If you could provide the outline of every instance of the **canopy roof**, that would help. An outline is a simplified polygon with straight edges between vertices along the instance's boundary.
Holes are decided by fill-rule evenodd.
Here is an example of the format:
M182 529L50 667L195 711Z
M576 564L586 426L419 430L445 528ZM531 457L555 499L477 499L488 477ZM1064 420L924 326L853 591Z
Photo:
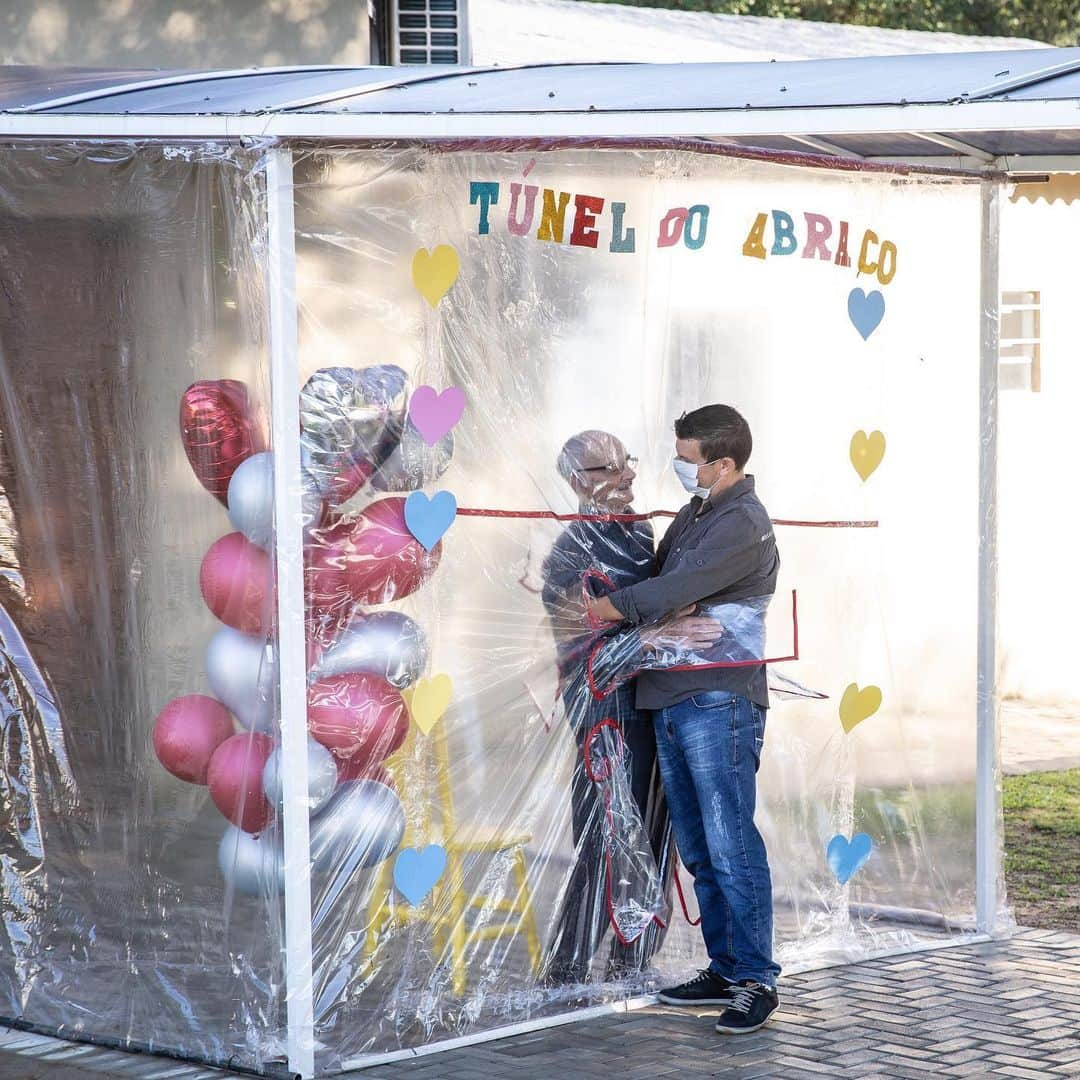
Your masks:
M0 130L13 134L256 134L361 138L503 135L689 135L781 149L811 149L845 156L927 158L975 165L1005 155L1080 154L1080 48L921 54L765 63L666 64L552 64L506 68L386 67L306 67L203 72L108 71L68 68L0 67Z

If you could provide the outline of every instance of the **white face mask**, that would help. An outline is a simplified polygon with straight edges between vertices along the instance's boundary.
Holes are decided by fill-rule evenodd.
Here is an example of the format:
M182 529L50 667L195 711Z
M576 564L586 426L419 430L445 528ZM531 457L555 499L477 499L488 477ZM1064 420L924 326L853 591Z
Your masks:
M715 462L708 462L698 465L684 461L676 457L673 461L673 468L682 486L690 493L704 498L708 496L710 489L700 486L698 479L699 469Z

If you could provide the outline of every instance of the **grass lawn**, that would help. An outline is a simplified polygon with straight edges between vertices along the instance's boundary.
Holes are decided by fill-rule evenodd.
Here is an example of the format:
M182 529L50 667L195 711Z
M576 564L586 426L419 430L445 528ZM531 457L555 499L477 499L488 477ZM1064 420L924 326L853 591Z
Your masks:
M1004 777L1005 866L1008 895L1019 925L1080 932L1080 768L1058 772L1034 773Z

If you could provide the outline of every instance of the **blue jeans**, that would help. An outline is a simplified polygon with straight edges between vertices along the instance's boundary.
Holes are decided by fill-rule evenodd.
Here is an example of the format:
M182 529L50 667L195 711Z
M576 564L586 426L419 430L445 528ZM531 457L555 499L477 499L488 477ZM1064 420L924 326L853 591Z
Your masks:
M766 710L746 699L720 690L701 694L653 713L659 763L679 855L694 879L701 917L701 927L712 971L731 981L753 980L774 988L781 967L772 960L773 918L771 880L764 842L754 823L757 772L764 735Z

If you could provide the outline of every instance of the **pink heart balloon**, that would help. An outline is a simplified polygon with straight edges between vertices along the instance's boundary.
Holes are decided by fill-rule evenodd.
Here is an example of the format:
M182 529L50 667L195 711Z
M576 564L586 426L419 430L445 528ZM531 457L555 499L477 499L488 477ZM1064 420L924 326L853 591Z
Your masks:
M431 386L425 385L417 388L411 396L409 406L409 417L423 439L429 446L433 446L449 432L460 419L463 413L466 401L464 391L457 387L450 387L439 393Z

